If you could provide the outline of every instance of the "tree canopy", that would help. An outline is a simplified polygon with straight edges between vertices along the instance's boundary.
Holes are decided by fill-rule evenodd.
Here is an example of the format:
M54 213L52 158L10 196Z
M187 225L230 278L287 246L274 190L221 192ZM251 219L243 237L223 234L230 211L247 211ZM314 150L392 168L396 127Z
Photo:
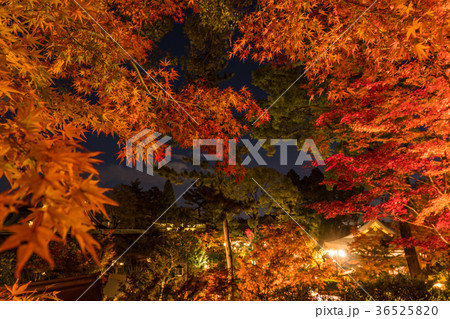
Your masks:
M255 1L223 0L117 0L81 1L67 0L19 1L7 0L0 7L0 175L11 187L0 194L0 230L9 233L0 246L0 252L13 249L17 251L16 277L34 253L53 265L50 242L66 243L69 236L75 238L84 254L89 253L96 261L99 245L90 232L101 215L117 226L140 228L142 220L153 219L176 199L169 181L162 190L143 191L137 183L123 185L109 193L99 185L98 154L82 147L86 132L102 133L118 137L121 149L117 158L125 159L125 141L145 128L172 136L175 144L183 148L192 147L194 138L236 140L248 133L252 138L297 139L313 138L327 161L323 179L316 169L308 179L301 180L293 173L287 176L273 169L227 164L229 149L225 147L225 161L206 171L166 173L179 183L200 176L200 181L187 195L187 199L214 221L222 221L228 273L210 271L208 287L225 282L233 289L238 287L249 300L258 293L249 290L248 286L256 282L261 295L276 295L280 291L267 291L263 285L280 281L273 269L258 269L278 260L280 270L290 271L285 254L270 249L294 243L291 237L276 238L279 223L288 221L282 210L290 213L313 232L319 227L316 212L340 222L360 215L364 221L387 217L398 224L401 237L396 243L404 246L410 268L417 248L442 259L450 249L450 43L449 4L442 0L338 0L334 1L262 0ZM238 274L245 274L247 282L233 283L233 252L228 223L238 214L246 214L250 230L261 236L239 263ZM222 84L233 75L224 72L231 59L256 62L261 65L252 75L252 83L267 93L267 98L257 100L246 86L235 89ZM158 43L179 22L189 42L183 57L174 57L162 51ZM312 261L313 248L304 243L299 259ZM180 220L192 217L193 210L179 208ZM267 219L275 216L273 224L260 227L261 215ZM267 271L267 281L259 281L255 271ZM11 225L5 221L13 214L20 219ZM291 285L304 284L295 275ZM269 238L272 244L267 249L262 238ZM161 264L167 264L167 256L161 255ZM248 260L260 260L250 268ZM264 195L261 185L274 197ZM309 277L310 285L315 285L315 278Z

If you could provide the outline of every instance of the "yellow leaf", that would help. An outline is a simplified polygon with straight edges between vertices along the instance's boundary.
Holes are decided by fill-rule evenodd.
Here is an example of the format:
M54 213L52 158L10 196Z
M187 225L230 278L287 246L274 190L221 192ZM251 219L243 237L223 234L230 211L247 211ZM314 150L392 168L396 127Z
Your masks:
M52 268L54 264L49 251L48 244L51 240L58 240L54 235L53 231L45 227L30 227L26 224L19 224L5 227L5 230L12 232L13 234L6 239L0 247L0 252L17 247L17 263L15 275L18 279L21 271L32 254L35 253L41 257L49 263Z
M418 56L419 60L423 60L424 59L428 56L427 52L429 48L429 46L424 45L421 43L415 45L415 51Z
M406 9L405 10L406 15L408 18L410 11L413 12L415 11L413 7L413 2L411 1L408 6L408 7L405 6Z
M419 30L420 34L422 31L422 23L415 19L414 18L413 23L411 26L407 27L407 38L408 40L411 35L415 38L416 36L416 30L420 29Z
M14 89L9 86L10 82L8 81L0 81L0 93L6 95L7 97L11 99L12 98L10 94L10 93L14 93L23 94L23 93L18 91Z

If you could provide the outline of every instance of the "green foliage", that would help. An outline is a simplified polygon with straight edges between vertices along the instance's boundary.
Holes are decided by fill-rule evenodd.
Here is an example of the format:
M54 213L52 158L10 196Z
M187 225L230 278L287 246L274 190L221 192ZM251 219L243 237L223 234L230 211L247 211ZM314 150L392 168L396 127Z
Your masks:
M153 41L158 42L173 28L174 24L172 19L168 17L163 17L161 20L155 21L151 24L147 23L143 25L141 30L142 34L143 35L147 38Z
M167 209L169 206L175 202L175 196L173 187L171 182L169 181L171 180L167 180L164 185L163 192L162 200L163 206Z
M231 35L229 30L217 32L202 24L200 16L194 14L188 17L183 29L189 40L188 55L180 59L182 66L185 71L186 77L189 82L199 79L205 80L201 84L211 87L217 86L221 82L231 78L231 74L220 75L219 72L226 68L228 61L228 57L227 53L230 45L227 41Z
M139 247L133 249L129 252L135 257L133 261L124 261L127 263L133 262L132 271L127 274L127 284L121 288L123 293L120 298L122 300L174 300L176 297L176 291L180 285L184 283L185 275L176 277L175 268L181 265L184 267L184 271L188 271L192 274L204 267L206 259L205 254L201 249L199 245L199 240L190 232L164 232L156 236L146 238L143 242L139 243Z
M233 31L236 27L238 22L243 16L245 11L253 1L247 0L198 0L197 2L202 11L198 12L201 19L201 24L208 27L215 32Z
M321 184L324 180L324 175L319 168L314 168L309 176L303 177L301 180L299 176L294 170L290 170L287 175L298 190L299 197L301 197L300 220L307 227L306 229L313 234L324 240L336 239L347 235L350 231L350 221L354 222L360 217L356 215L351 216L345 215L327 219L322 215L318 215L315 209L310 206L316 203L322 201L343 200L359 190L344 191L333 189L328 190L326 186Z
M96 273L101 271L101 265L97 265L92 259L88 258L81 253L77 244L73 239L69 239L64 246L61 242L50 242L49 247L50 251L54 257L55 264L52 269L43 259L34 254L30 259L30 263L26 265L18 282L23 284L30 282L55 279L81 275L89 273ZM0 254L0 285L13 285L16 281L14 274L16 263L16 253L13 251L7 251ZM97 236L99 241L106 250L111 250L111 243L106 236ZM107 262L104 257L109 253L104 250L99 255L101 262Z
M163 206L167 203L161 200L163 194L158 188L154 187L146 191L142 190L139 180L136 180L128 185L121 184L112 190L110 197L118 203L118 206L107 206L107 212L110 220L101 220L100 222L110 228L120 228L143 229L147 228L167 207Z
M406 276L402 275L398 275L396 276L382 276L374 281L360 281L361 286L377 301L417 301L440 300L450 300L450 291L448 288L444 290L433 288L433 282L429 281L425 281L413 280ZM367 295L358 287L354 285L343 285L345 286L338 291L339 296L344 300L349 301L354 301L369 300Z
M268 295L262 295L260 300L266 300L289 301L309 301L314 299L311 293L311 287L307 284L302 283L289 286L284 286L281 288L277 289L273 292Z
M0 254L0 284L1 286L8 285L12 285L16 282L16 278L14 276L15 267L16 261L15 252L11 251L5 251Z
M261 216L266 215L270 215L285 214L274 200L263 191L255 182L255 180L285 209L290 213L295 213L295 209L300 199L297 191L295 187L287 177L274 169L265 167L246 168L245 178L241 181L237 183L231 179L227 181L224 188L224 192L229 198L243 202L248 205L236 213L242 212L252 219L256 219Z
M229 52L231 48L231 40L236 30L237 25L252 1L246 0L200 0L195 2L199 7L199 11L192 14L187 17L183 29L189 40L189 46L186 48L188 53L186 57L181 58L181 63L189 82L195 80L200 79L204 80L202 84L209 87L215 87L220 83L231 78L234 74L220 74L227 66L229 59Z
M256 138L287 139L297 139L299 144L296 146L300 149L305 139L310 138L314 138L316 144L320 142L319 136L324 135L329 135L325 139L328 144L332 137L329 130L325 129L319 130L315 124L317 119L323 111L327 109L327 103L325 97L317 98L310 102L307 90L302 88L298 85L293 86L286 93L285 91L303 72L302 68L289 66L264 65L252 74L252 83L260 88L269 95L266 99L259 101L259 105L265 109L271 106L268 112L271 117L271 121L253 130L252 136ZM269 151L269 155L275 153L275 147L267 143L263 146ZM298 82L297 84L305 83L305 77Z
M188 207L177 207L173 186L169 178L164 185L162 196L160 203L162 209L161 214L165 211L172 205L172 206L164 215L159 222L165 221L167 223L175 224L173 225L177 226L184 226L191 225L199 222L198 210L194 208Z

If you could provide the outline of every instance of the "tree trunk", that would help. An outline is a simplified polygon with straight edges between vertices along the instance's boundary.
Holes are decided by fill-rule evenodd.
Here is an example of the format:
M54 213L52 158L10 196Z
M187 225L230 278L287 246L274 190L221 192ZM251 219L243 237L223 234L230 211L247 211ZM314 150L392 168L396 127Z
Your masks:
M163 296L165 285L165 279L164 279L161 284L160 295L158 300L161 301L163 301Z
M232 256L231 243L229 233L227 218L226 213L223 222L223 229L225 245L225 250L227 266L228 274L228 281L230 285L230 291L228 297L227 295L227 300L232 300L233 298L233 271Z
M405 247L404 250L405 256L407 263L411 279L423 279L423 273L421 269L418 257L417 252L414 246L412 247ZM404 239L411 238L412 234L411 229L409 224L405 222L399 222L399 226L401 238Z

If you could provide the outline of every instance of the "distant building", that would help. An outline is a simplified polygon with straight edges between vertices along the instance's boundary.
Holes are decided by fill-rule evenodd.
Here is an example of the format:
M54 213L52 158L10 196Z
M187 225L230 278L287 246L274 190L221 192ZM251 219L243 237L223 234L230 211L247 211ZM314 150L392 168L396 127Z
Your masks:
M342 250L346 254L348 251L349 246L359 235L363 234L367 236L378 236L382 234L385 234L389 236L393 236L397 233L393 229L387 226L379 220L377 219L368 222L361 226L362 227L357 228L356 233L352 233L344 237L332 241L328 241L324 243L324 248L330 251L341 252L343 255Z
M325 242L323 246L327 253L328 257L332 258L336 264L336 272L350 273L362 267L362 257L367 264L369 258L375 258L379 261L385 262L386 268L383 269L391 274L405 273L406 269L403 265L404 259L404 250L395 247L389 244L391 238L392 240L396 234L395 230L386 225L381 221L377 219L368 222L358 228L350 234L344 237L331 241ZM387 243L383 251L372 250L370 244L366 246L367 238L371 242L376 242L380 239ZM365 241L359 242L361 236L365 236ZM360 249L355 249L355 246L360 247Z

